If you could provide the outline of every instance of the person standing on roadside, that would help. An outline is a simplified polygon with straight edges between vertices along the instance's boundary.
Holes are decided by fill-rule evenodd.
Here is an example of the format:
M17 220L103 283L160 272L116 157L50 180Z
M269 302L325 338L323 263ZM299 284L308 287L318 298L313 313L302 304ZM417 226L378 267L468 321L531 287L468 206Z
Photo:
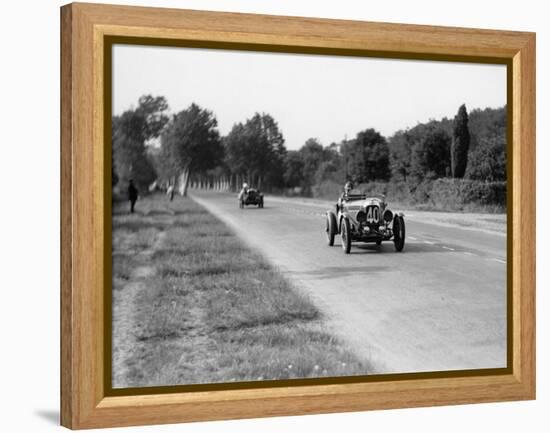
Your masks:
M173 184L168 185L167 194L169 196L169 200L173 202L174 196L175 189Z
M130 207L130 213L134 213L135 204L137 200L138 196L138 191L135 185L134 184L133 179L129 179L128 194L128 198L130 202L131 206Z

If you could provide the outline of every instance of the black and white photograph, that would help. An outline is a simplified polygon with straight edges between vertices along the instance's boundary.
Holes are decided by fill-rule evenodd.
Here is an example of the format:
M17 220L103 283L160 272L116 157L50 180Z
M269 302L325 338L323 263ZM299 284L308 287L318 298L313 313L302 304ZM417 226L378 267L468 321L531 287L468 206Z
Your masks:
M501 369L508 367L507 194L507 66L502 64L243 51L236 50L114 44L112 50L112 234L112 336L111 373L113 389L183 385Z

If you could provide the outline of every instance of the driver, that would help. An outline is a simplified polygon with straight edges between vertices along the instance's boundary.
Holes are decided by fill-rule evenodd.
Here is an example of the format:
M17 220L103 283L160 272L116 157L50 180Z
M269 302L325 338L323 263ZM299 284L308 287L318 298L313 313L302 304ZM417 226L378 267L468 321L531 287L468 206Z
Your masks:
M240 192L239 193L239 199L241 199L244 195L248 194L249 186L247 182L244 182L242 186L242 188Z
M347 181L344 186L344 196L347 196L352 189L353 191L354 185L352 181L351 181Z
M338 213L338 210L342 205L345 200L347 200L348 195L350 192L354 187L354 185L352 181L347 181L344 186L344 191L340 196L336 207Z

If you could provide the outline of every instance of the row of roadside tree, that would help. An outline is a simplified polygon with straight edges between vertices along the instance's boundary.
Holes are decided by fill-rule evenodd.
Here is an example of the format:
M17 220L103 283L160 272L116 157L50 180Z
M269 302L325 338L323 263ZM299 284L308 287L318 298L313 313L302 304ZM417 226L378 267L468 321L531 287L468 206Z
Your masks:
M120 190L132 177L141 192L175 185L184 196L189 186L235 190L244 182L270 192L333 199L339 192L344 182L350 180L365 190L390 195L392 200L405 204L450 210L504 210L506 201L506 107L473 110L469 113L463 104L454 117L420 123L411 128L398 131L388 138L372 127L359 131L354 138L324 145L317 138L310 138L297 150L288 150L281 130L273 117L265 113L256 113L250 118L235 124L226 136L220 136L216 117L212 111L194 104L175 114L168 115L168 104L165 98L145 95L138 100L137 106L112 119L113 187Z

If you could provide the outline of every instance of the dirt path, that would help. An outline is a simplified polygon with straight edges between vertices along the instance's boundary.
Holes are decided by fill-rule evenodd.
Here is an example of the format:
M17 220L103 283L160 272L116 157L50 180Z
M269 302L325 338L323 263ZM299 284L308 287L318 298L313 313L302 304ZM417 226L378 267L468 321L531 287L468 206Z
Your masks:
M119 290L113 291L112 332L112 382L113 388L126 386L128 382L126 378L128 371L127 361L131 358L136 345L136 340L134 334L130 331L135 329L135 299L138 293L146 288L145 284L143 280L154 275L155 270L152 266L144 265L134 269L128 282ZM161 246L166 234L165 232L159 232L152 247L138 253L138 258L139 262L143 263L147 262L147 258L151 256Z

